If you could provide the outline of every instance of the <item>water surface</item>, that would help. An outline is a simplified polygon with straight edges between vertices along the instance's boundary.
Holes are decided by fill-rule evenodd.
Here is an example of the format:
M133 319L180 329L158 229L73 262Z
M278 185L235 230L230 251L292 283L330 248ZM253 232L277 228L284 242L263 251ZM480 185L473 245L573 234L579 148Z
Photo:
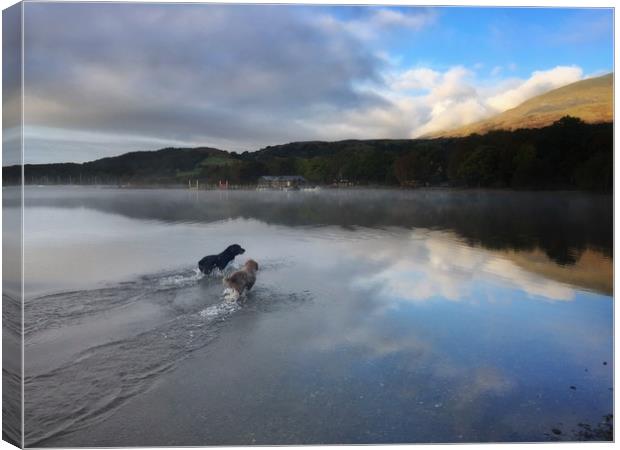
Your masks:
M71 187L26 188L25 237L26 312L25 411L27 446L84 446L534 441L578 438L579 423L597 424L612 411L612 197L563 192L325 190L316 192L274 192L141 190ZM232 304L224 299L220 275L203 277L194 270L197 260L237 242L247 250L229 270L251 257L260 263L257 285L244 302ZM5 207L17 207L12 201L5 190Z

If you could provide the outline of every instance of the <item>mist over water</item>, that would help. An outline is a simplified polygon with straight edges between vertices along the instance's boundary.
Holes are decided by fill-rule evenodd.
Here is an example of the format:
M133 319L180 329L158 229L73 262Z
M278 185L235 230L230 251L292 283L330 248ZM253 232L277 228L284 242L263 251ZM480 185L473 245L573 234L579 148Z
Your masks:
M562 429L561 439L570 439L579 422L596 424L612 410L612 196L568 192L330 190L289 192L146 190L69 187L26 188L25 237L26 304L25 393L26 445L81 446L528 441L548 440L552 429ZM196 261L236 242L247 250L226 269L230 271L252 257L260 266L256 287L240 303L226 300L220 274L206 277L196 272ZM4 207L18 207L10 195L5 189Z

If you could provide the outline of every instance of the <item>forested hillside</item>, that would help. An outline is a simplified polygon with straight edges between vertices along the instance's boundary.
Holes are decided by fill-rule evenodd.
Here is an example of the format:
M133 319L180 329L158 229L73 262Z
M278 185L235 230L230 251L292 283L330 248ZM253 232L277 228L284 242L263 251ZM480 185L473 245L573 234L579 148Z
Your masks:
M59 164L25 165L26 184L131 184L136 185L187 184L188 180L198 180L201 185L214 185L224 179L235 185L255 185L261 175L302 175L312 184L327 185L342 182L355 185L422 186L504 187L544 189L569 188L610 191L613 185L613 127L612 123L588 124L578 119L567 116L544 128L509 131L492 131L482 135L474 134L466 137L410 140L351 140L335 142L299 142L269 147L253 152L238 153L209 148L170 148L148 152L134 152L81 164L69 163ZM3 167L4 184L16 184L20 178L20 166Z

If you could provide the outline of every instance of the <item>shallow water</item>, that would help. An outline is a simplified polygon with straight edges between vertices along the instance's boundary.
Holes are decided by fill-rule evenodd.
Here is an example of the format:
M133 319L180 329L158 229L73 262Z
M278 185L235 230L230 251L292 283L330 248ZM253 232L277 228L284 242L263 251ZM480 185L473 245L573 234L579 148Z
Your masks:
M597 424L612 411L612 197L574 193L530 193L479 191L439 191L325 190L317 192L240 192L165 190L131 190L67 187L26 188L25 239L26 304L25 391L26 444L44 446L89 446L532 441L575 438L579 423ZM220 274L203 278L194 268L197 260L237 242L247 250L227 271L252 258L260 263L256 288L238 303L225 299ZM5 189L4 207L17 207Z

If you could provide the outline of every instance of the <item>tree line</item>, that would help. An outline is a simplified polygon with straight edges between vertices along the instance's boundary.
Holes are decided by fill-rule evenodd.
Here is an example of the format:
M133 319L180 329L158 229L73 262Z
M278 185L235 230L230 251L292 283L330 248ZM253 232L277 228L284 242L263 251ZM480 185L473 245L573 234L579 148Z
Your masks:
M255 185L259 177L265 175L302 175L312 184L327 185L337 183L409 187L424 186L445 186L544 189L579 189L611 191L613 186L613 127L611 123L587 124L579 119L567 116L545 128L508 131L492 131L482 135L474 134L467 137L405 140L350 140L335 142L299 142L267 147L258 151L238 153L209 148L178 149L169 148L151 152L135 152L81 164L68 163L60 164L26 165L24 169L26 184L187 184L188 179L199 180L201 185L216 185L221 179L240 185ZM20 181L21 171L19 166L3 167L4 184L14 184Z

